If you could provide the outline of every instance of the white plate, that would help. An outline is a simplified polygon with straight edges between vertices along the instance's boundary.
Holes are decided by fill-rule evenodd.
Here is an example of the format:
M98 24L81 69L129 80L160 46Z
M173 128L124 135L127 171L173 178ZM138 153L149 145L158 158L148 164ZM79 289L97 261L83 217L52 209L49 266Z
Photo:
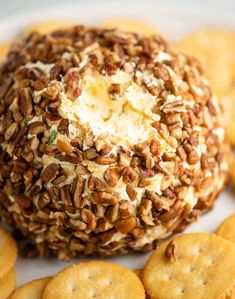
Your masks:
M30 23L41 20L62 19L67 19L81 23L85 23L94 24L103 20L116 16L127 16L140 18L154 24L172 40L176 39L184 34L203 26L223 25L232 27L234 23L234 15L228 10L218 10L207 8L205 3L204 9L199 8L196 1L189 5L184 4L178 5L167 2L165 5L157 3L159 1L143 1L139 2L130 0L116 2L104 1L98 3L90 1L83 2L71 5L55 7L12 16L0 21L0 41L8 40L19 32ZM34 259L32 260L19 258L16 265L18 284L19 285L33 279L54 274L59 270L68 264L54 259ZM187 232L200 231L204 231L213 232L222 220L229 215L235 212L235 199L233 194L227 190L220 197L217 201L213 211L201 217L199 222L192 224L187 230ZM128 255L128 256L113 258L110 260L124 265L131 268L142 268L149 254L135 255Z

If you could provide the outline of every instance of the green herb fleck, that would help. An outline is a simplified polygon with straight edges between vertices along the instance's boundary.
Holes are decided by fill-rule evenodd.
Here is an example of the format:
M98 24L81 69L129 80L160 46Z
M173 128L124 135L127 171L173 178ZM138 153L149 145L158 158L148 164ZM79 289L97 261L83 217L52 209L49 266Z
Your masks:
M29 120L30 119L24 119L24 123L27 127L28 126Z
M51 145L53 144L56 138L58 133L56 129L52 129L51 134L48 141L48 144Z

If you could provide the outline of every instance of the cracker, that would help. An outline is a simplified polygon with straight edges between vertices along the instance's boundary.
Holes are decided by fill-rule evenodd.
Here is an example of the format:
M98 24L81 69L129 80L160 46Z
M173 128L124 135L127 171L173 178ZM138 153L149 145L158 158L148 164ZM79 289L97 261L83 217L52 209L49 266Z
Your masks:
M9 272L13 267L16 261L17 255L17 246L15 241L9 232L5 229L1 227L0 228L0 274L0 278L1 278Z
M59 29L66 29L73 26L74 24L74 23L67 21L42 21L44 22L40 22L32 24L25 29L24 32L25 35L33 31L37 31L42 34L46 34Z
M1 43L0 46L0 62L3 61L3 60L6 56L10 48L11 42L3 42L5 43Z
M230 168L230 174L232 178L233 184L233 188L235 185L235 159L233 158Z
M234 54L235 48L235 32L231 30L223 29L204 29L197 32L193 33L179 41L177 44L178 48L183 52L189 55L197 58L203 63L213 87L214 87L217 94L218 94L219 98L224 95L224 92L228 90L234 81L235 71L235 58Z
M142 284L138 277L130 270L117 264L100 261L92 261L72 265L59 272L47 285L43 293L42 299L70 299L77 298L75 299L94 298L99 299L110 298L141 299L145 298L145 292Z
M222 97L221 95L221 105L223 109L224 122L226 130L226 135L230 143L234 146L235 146L235 87L231 87L227 92L226 91Z
M225 238L230 241L234 243L235 245L235 214L234 214L224 220L220 225L216 231L216 234L221 236L221 237Z
M143 269L134 269L133 271L141 280L141 276Z
M114 28L118 28L119 30L131 32L135 32L141 35L146 35L159 34L159 30L154 26L144 21L134 19L124 18L114 18L105 21L98 24L99 27L111 29Z
M8 298L10 294L14 291L16 284L16 275L15 270L12 269L5 275L0 279L0 299L4 299Z
M7 299L41 299L42 293L45 287L50 280L51 278L49 277L45 277L47 278L43 278L35 280L34 280L22 286L15 290L15 292Z
M200 299L224 298L231 293L235 286L235 248L233 244L221 237L214 234L202 233L193 233L179 236L174 238L174 242L166 241L155 250L148 260L144 268L142 275L142 281L149 296L153 299L169 298ZM172 253L175 259L170 258ZM175 249L172 250L171 246Z

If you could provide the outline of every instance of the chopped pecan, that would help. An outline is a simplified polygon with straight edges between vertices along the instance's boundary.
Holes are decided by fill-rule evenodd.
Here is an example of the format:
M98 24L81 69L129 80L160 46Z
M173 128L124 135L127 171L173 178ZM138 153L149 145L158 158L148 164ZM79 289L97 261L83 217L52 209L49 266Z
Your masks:
M213 102L210 100L207 101L207 106L209 111L212 116L216 116L217 115L217 111L215 107Z
M74 72L74 71L66 75L65 80L66 86L65 90L67 97L73 101L77 99L81 94L81 90L79 86L79 79L80 75L78 72Z
M29 124L29 131L31 135L36 135L44 132L46 128L46 127L44 123L39 121L36 121Z
M83 158L87 160L91 160L91 161L96 159L97 155L96 149L94 148L90 148L86 150L83 152Z
M77 230L81 231L85 229L86 229L87 225L86 223L80 220L69 218L68 222L68 226L69 226L75 230Z
M131 232L131 233L134 237L136 240L137 240L143 237L145 233L145 230L143 228L139 227L135 227Z
M164 254L167 260L171 262L175 262L176 260L176 244L174 240L170 241L166 247L165 252L165 254Z
M52 181L52 184L55 185L60 185L60 184L65 182L67 178L67 176L65 175L61 175L59 176Z
M105 214L105 218L111 222L114 222L118 217L118 212L119 208L118 205L113 205L115 206L111 206L107 207Z
M15 137L18 132L19 128L19 127L18 123L12 123L6 130L4 134L5 140L8 141L12 139L14 137Z
M141 215L146 216L151 212L152 206L152 201L144 197L142 197L139 209L141 214Z
M34 83L34 85L33 85L36 90L38 91L42 90L49 84L50 80L49 78L42 76L41 78L37 79Z
M52 80L56 80L60 81L62 72L63 72L63 67L61 65L57 64L56 64L51 68L50 73L50 79Z
M160 154L161 150L161 145L159 141L155 139L152 139L150 142L150 151L153 156L158 156Z
M121 174L121 168L117 167L109 167L109 169L108 167L104 173L104 178L107 184L111 187L115 187L117 184L120 178Z
M182 161L186 161L187 157L187 155L183 147L184 146L181 146L177 147L176 151L178 155Z
M96 191L98 192L93 192L92 196L96 203L97 202L98 204L111 205L116 205L118 203L118 199L114 194L102 191Z
M189 141L191 145L197 147L199 144L199 132L195 131L189 136Z
M55 178L57 174L59 169L59 165L55 163L52 163L48 165L44 170L42 174L42 180L46 183L50 182L51 181Z
M73 151L73 149L71 145L67 139L59 137L58 139L57 137L57 147L60 152L64 152L69 155L71 155Z
M85 179L81 176L77 176L73 181L73 197L75 206L80 208L83 204L83 199L82 201L81 196L83 192L85 184Z
M13 161L13 165L12 172L17 173L24 173L27 168L27 163L25 163L25 161L18 159L17 159Z
M122 218L126 218L132 215L133 215L134 211L134 209L135 209L133 205L127 201L121 201L119 205L119 213L121 217Z
M73 204L72 197L70 191L70 185L65 185L62 189L61 187L59 191L60 193L60 199L66 206L66 208L73 206ZM52 183L55 185L55 182L56 178Z
M156 121L157 122L153 122L152 125L165 140L168 136L168 134L169 134L167 125L164 124Z
M38 136L34 136L29 139L28 140L26 144L27 144L27 147L34 151L36 151L39 145L39 141L37 137Z
M54 84L50 86L46 88L46 89L43 93L43 95L47 98L52 101L56 100L56 99L61 91L61 86L58 84Z
M138 179L138 175L137 173L132 167L128 166L123 169L122 175L123 181L127 184L131 184L135 183Z
M12 115L13 115L12 111L8 110L3 116L2 123L2 127L4 130L8 128L13 122L14 121Z
M72 251L81 252L83 252L85 247L86 246L77 240L78 239L72 238L70 242L69 246Z
M62 119L60 115L53 113L48 112L44 113L44 116L43 116L45 120L49 126L58 125L61 123ZM59 132L59 129L58 130Z
M49 192L43 192L45 193L41 194L38 200L38 205L39 209L42 209L47 206L50 202L50 197L48 193Z
M23 194L21 195L19 195L15 197L15 201L22 207L25 208L29 208L31 204L31 198Z
M88 188L93 191L100 191L104 190L104 185L100 179L94 176L90 176L89 180L88 181Z
M211 186L213 182L213 177L209 176L209 177L204 178L201 183L200 185L200 189L205 190Z
M124 234L131 232L136 226L137 224L136 218L134 216L130 216L130 217L124 219L120 219L114 222L114 226L116 229L118 231Z
M105 156L109 154L112 149L112 145L108 144L104 144L100 149L99 152L101 156Z
M40 192L42 188L42 184L41 179L39 179L30 187L29 191L29 195L32 196L34 196Z
M95 160L96 163L102 165L107 165L112 164L116 162L116 158L113 156L98 156Z
M164 63L160 63L158 62L154 70L154 73L156 77L161 79L165 81L168 81L170 78L169 73L167 69L163 64Z
M207 154L203 153L202 153L200 161L201 162L201 166L203 170L208 169L209 165L209 158Z
M120 94L121 92L121 85L118 83L112 83L109 89L109 93L111 101L112 100L116 100L116 96Z
M24 88L21 88L19 91L19 95L18 97L20 110L24 117L29 117L31 116L33 111L32 98L32 92L30 88L28 87Z
M172 205L170 210L165 212L159 216L159 219L164 222L166 222L176 217L183 209L182 204L178 201Z
M96 219L95 215L91 211L87 209L83 209L81 215L82 219L87 225L87 229L88 229L92 231L96 228Z
M177 139L181 139L183 135L183 133L182 129L179 124L180 123L177 123L173 124L169 126L168 127L169 131L171 135L172 136Z
M196 150L191 150L188 154L187 156L187 160L190 165L194 165L195 164L199 161L199 157L197 152Z
M134 188L134 187L128 184L126 186L126 191L128 195L131 200L135 200L138 194L138 193Z

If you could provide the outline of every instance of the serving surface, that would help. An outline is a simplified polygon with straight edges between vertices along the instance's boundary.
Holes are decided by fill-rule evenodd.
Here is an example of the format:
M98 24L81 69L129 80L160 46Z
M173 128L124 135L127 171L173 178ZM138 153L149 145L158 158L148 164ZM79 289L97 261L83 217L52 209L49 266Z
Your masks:
M189 229L193 230L213 230L218 222L228 214L233 212L233 206L228 194L224 194L218 204L213 213L205 216L196 224ZM174 9L175 19L171 16L170 20L167 15L164 15L164 10L161 14L162 18L159 19L160 24L165 24L164 27L169 28L168 32L172 30L172 33L176 27L175 24L179 23L179 18L181 23L180 25L183 26L182 15L184 13L181 8L180 14L175 14L178 9ZM41 269L37 269L37 275L34 276L37 277L39 273L44 274L50 273L54 273L54 270L59 268L63 265L59 262L55 264L52 260L49 264L39 260L33 263L35 263L42 266ZM133 262L133 267L135 267L134 264L137 265L142 266L142 262L145 256L138 257L134 256L129 256L117 259L120 263L124 262L123 263L131 266ZM97 14L97 19L100 17L104 18L105 16L104 12L98 11ZM207 22L206 18L204 21L202 17L197 19L200 25ZM30 267L31 261L24 261L24 268ZM28 272L25 277L25 281L29 280L31 275L34 275ZM84 10L83 17L88 21L89 19ZM149 12L149 18L154 21L154 16ZM187 23L188 26L183 29L187 30L191 30L188 21ZM141 9L137 7L137 15ZM189 10L184 14L190 15ZM66 9L62 11L66 16ZM27 19L33 18L33 14L31 14L30 18ZM171 14L169 8L167 13ZM127 2L127 6L131 4ZM176 29L179 30L179 25ZM183 32L182 27L180 32ZM11 28L9 26L9 33ZM220 19L222 16L220 13ZM163 16L165 17L163 21ZM174 21L176 23L173 25ZM172 13L173 16L173 10ZM226 204L223 203L226 202Z

